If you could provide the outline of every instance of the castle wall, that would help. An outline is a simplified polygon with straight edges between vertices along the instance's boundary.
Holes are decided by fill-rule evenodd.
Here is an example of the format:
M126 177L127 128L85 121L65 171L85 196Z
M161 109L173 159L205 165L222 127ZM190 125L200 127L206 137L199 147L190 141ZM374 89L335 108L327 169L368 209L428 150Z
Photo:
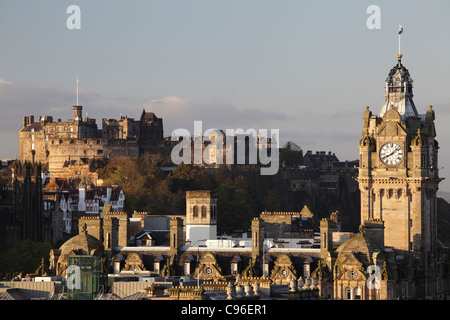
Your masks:
M98 158L109 159L119 157L137 157L142 152L148 149L148 144L153 144L163 139L162 119L158 118L153 114L143 111L140 122L131 118L123 117L119 120L110 119L102 121L103 126L102 130L98 130L95 120L86 117L82 120L82 106L74 106L74 118L62 123L60 119L54 123L52 116L41 116L39 122L34 122L34 116L27 116L23 118L23 125L19 131L19 157L20 161L41 162L48 165L51 173L59 173L67 160L77 161Z

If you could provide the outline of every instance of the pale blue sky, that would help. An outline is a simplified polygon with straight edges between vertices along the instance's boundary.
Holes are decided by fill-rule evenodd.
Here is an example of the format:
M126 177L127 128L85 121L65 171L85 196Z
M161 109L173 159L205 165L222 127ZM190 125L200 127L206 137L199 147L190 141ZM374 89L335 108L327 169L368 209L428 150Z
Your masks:
M279 129L282 142L291 140L306 150L334 151L341 160L357 159L363 112L367 104L376 115L384 102L384 80L396 61L398 24L404 24L404 34L402 38L403 63L409 69L414 82L415 105L422 114L431 103L435 108L440 154L441 175L447 176L450 170L450 92L447 78L450 73L450 1L360 1L241 0L77 1L36 1L0 0L0 106L3 115L0 119L0 158L16 158L18 151L18 132L23 114L49 115L66 120L72 116L71 108L75 103L76 77L80 79L80 104L101 127L101 118L119 118L121 113L138 118L143 106L164 118L165 136L180 127L193 130L193 120L203 120L205 128ZM370 30L366 27L367 7L374 4L381 8L381 30ZM81 30L68 30L66 8L73 3L81 8ZM442 183L442 189L450 192L450 180Z

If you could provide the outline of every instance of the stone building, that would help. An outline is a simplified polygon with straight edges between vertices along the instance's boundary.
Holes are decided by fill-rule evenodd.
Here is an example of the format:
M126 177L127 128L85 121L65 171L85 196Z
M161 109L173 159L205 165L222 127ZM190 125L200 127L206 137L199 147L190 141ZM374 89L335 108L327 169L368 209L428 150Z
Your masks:
M41 164L26 162L15 162L12 169L12 180L10 186L2 190L1 195L0 236L0 243L11 244L24 240L30 240L38 242L43 241L51 241L51 217L48 210L44 210L41 169Z
M436 140L435 113L431 106L424 115L418 113L413 101L412 80L408 70L402 64L402 55L398 55L398 62L391 70L386 81L385 102L379 115L373 115L368 106L363 116L364 121L361 140L359 144L359 171L357 179L361 195L361 225L359 234L337 247L333 245L332 232L336 227L334 222L324 218L320 223L321 241L321 262L313 274L319 278L319 288L323 298L352 300L357 299L367 300L384 299L439 299L446 298L448 291L448 260L444 248L440 247L437 237L437 199L436 194L440 180L438 166L438 152L439 146Z
M102 119L102 129L97 128L96 120L82 115L82 106L73 106L73 119L63 122L59 118L55 123L52 116L42 116L36 122L33 115L23 116L23 124L19 131L19 157L20 161L40 162L48 167L49 172L53 174L61 173L65 163L69 160L79 163L86 163L93 159L110 159L115 157L126 156L135 157L163 140L163 124L162 119L157 117L154 113L150 113L143 110L139 120L122 116L119 120L111 119Z
M123 191L122 187L116 185L110 186L91 186L79 185L76 189L62 190L59 195L58 199L59 201L58 205L64 221L64 231L69 234L77 232L78 218L82 216L100 216L106 206L108 206L108 212L124 212L125 195Z
M80 233L66 241L59 249L52 249L50 253L50 263L49 268L51 273L62 276L66 276L66 271L69 265L68 260L70 256L94 256L99 258L103 257L104 249L103 243L96 237L88 233L86 226L80 229Z
M194 244L200 240L205 239L215 239L217 235L217 200L210 191L204 190L206 191L186 191L186 240Z

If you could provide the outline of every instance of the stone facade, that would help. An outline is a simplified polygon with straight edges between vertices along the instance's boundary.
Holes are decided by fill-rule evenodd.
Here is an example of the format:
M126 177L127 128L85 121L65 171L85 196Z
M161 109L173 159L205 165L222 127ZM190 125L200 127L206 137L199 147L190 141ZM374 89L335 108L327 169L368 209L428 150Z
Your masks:
M35 121L32 115L23 117L23 124L19 131L19 157L20 161L40 162L48 166L48 170L52 173L60 173L67 161L74 161L78 163L86 163L92 159L109 159L122 156L135 157L144 152L148 145L154 145L163 140L163 121L152 113L142 112L140 120L121 116L120 120L108 119L102 119L102 129L98 129L95 119L82 116L82 106L73 106L73 119L63 122L59 118L55 123L52 116L41 116L39 121Z
M327 299L360 300L411 299L444 299L449 289L445 286L447 258L444 248L438 246L437 233L437 202L436 194L440 180L438 169L438 143L435 139L436 133L434 122L435 114L431 106L425 114L418 114L412 99L412 80L407 69L403 66L399 55L397 64L391 71L386 81L386 101L378 117L372 114L368 106L363 116L364 123L359 148L360 152L358 182L361 195L361 226L358 234L337 247L333 245L333 232L337 227L335 222L330 219L323 219L320 224L321 244L321 262L313 275L319 278L319 288L321 297Z
M391 71L386 83L386 99L393 102L391 106L382 110L383 116L373 116L368 107L364 114L363 137L360 143L360 169L358 179L361 192L361 221L368 219L382 219L385 223L385 245L394 248L397 254L413 257L417 271L426 274L434 273L433 266L437 266L437 192L440 181L438 166L438 153L439 145L436 140L435 113L431 105L425 114L418 114L414 106L404 112L401 106L401 94L412 106L412 81L399 56L397 65Z
M48 210L44 210L43 192L42 185L41 165L28 162L19 163L15 162L12 168L12 180L9 187L1 190L0 223L0 244L11 244L25 240L29 240L37 242L44 241L52 241L51 220L52 218ZM45 209L48 208L47 201Z
M208 239L214 239L217 234L217 200L214 195L208 190L202 191L186 191L186 240L190 241L193 244L199 240Z

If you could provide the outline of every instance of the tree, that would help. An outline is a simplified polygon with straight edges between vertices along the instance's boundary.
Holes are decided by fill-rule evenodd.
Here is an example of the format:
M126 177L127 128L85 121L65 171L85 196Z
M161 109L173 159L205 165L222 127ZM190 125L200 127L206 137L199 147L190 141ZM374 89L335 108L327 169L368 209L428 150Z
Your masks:
M9 248L2 251L2 258L0 261L0 273L12 273L17 272L30 273L34 273L40 265L43 258L48 259L50 250L52 249L51 243L44 242L40 243L34 242L30 240L25 240L15 244Z

